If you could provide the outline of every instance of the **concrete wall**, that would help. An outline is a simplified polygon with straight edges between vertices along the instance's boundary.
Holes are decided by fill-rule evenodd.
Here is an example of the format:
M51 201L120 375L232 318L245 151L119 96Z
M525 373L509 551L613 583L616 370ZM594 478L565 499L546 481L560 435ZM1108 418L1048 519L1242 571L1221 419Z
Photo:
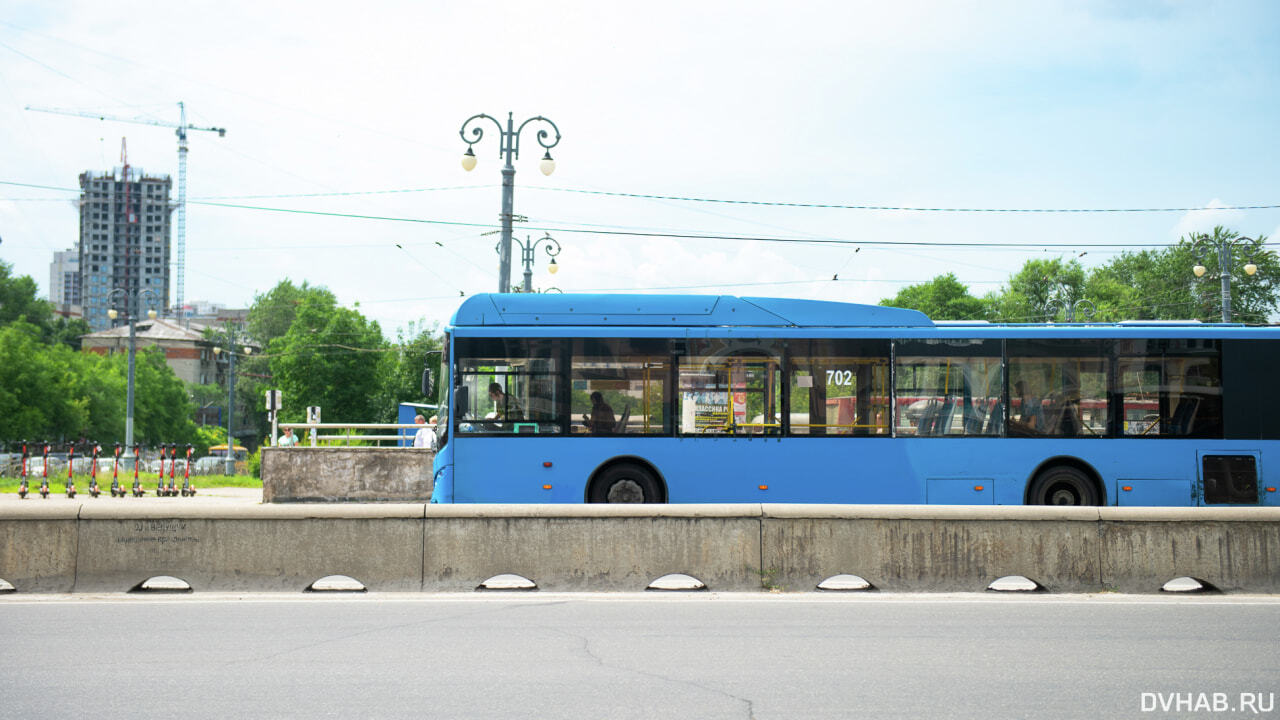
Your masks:
M489 577L507 573L522 575L546 590L641 591L660 576L678 572L699 578L710 588L725 590L751 590L761 588L758 571L761 553L758 505L670 505L655 513L653 507L614 505L497 505L485 506L431 505L426 507L424 574L424 589L444 591L472 590Z
M51 505L26 501L18 507L5 507L0 517L0 577L21 591L40 592L70 592L74 590L78 533L78 507L71 505Z
M1009 575L1023 575L1054 591L1080 592L1102 590L1097 508L900 506L862 506L851 512L848 506L814 505L764 505L762 522L763 568L775 586L793 590L812 590L825 579L840 574L855 574L885 591L927 591L982 590L994 580ZM1177 575L1170 575L1146 590L1154 590Z
M289 448L262 448L261 476L263 481L263 501L267 503L312 502L428 502L432 491L434 451L422 448L334 447L297 447Z
M1226 591L1280 593L1280 508L1210 509L768 505L580 506L465 506L408 504L130 507L126 504L43 505L29 502L0 508L0 576L22 592L124 592L157 575L178 576L198 591L299 591L326 575L348 575L375 591L471 591L493 576L509 573L527 577L543 590L641 591L660 576L679 572L698 578L712 591L811 590L825 578L844 573L860 575L882 591L980 591L1000 576L1024 575L1052 591L1156 592L1167 580L1188 575Z

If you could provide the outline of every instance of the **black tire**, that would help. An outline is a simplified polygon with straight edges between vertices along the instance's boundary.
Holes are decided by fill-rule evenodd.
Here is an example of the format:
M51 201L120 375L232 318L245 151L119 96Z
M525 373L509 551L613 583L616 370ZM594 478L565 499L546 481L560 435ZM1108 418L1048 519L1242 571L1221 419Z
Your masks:
M602 472L592 484L588 493L588 502L595 503L658 503L662 501L660 484L651 472L636 464L625 463L612 466Z
M1055 466L1042 471L1033 481L1029 495L1029 504L1038 505L1094 506L1101 504L1097 489L1089 476L1079 469L1068 466Z

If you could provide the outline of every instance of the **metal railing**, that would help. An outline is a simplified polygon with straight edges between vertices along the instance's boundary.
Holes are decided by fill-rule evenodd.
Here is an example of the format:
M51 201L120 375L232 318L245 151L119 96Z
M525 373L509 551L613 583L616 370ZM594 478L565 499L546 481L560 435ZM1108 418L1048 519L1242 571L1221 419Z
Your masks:
M278 427L309 431L309 447L316 447L320 444L332 445L337 444L350 445L351 441L374 441L380 448L383 442L401 443L406 442L411 445L417 430L426 427L435 431L433 426L410 423L280 423ZM349 432L338 432L321 435L320 430L393 430L400 431L393 434L356 434ZM303 444L300 437L298 445Z

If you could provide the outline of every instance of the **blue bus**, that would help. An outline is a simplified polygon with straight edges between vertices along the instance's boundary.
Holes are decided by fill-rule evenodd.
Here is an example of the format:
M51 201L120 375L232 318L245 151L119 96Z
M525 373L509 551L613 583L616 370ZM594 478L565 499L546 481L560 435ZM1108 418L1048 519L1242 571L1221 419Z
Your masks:
M724 296L658 295L484 294L465 299L447 327L442 379L448 411L435 460L433 502L571 503L592 502L698 503L721 502L1277 506L1280 497L1280 328L1156 321L1070 324L1008 324L937 322L914 310L831 302Z

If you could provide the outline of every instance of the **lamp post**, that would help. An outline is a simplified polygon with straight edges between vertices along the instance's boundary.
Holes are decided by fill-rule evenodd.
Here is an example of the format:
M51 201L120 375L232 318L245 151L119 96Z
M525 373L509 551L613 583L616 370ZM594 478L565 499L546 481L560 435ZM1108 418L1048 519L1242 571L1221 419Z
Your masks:
M555 163L548 150L557 145L561 137L557 127L551 120L541 116L535 116L524 121L517 128L514 124L512 113L509 113L505 129L497 119L485 114L477 114L466 120L460 130L460 135L467 145L467 149L462 159L463 170L470 171L476 166L477 161L473 151L473 145L482 139L484 132L478 121L484 117L494 122L500 134L500 157L504 158L502 208L500 216L502 224L502 234L499 246L500 258L498 292L503 293L510 292L511 254L513 212L514 168L512 160L518 158L520 134L528 123L539 121L546 123L555 134L554 140L547 142L550 133L545 129L538 129L537 142L544 148L545 152L539 166L542 173L549 176L555 170ZM471 138L467 139L469 125Z
M112 303L119 298L126 298L129 330L128 367L126 405L126 457L133 456L134 438L135 377L136 337L136 320L140 310L139 305L142 297L147 295L149 302L147 314L150 319L155 319L157 315L154 307L160 300L159 295L150 289L142 288L131 290L123 288L115 288L107 295L107 302ZM119 314L113 306L108 311L108 317L113 320L117 319Z
M228 399L227 422L227 452L224 465L224 473L229 476L234 475L234 441L233 428L235 373L235 361L237 354L232 331L229 330L228 341L228 347L225 351L220 347L213 347L215 356L224 352L228 355ZM241 349L245 355L251 354L252 350L249 346L245 346Z
M1065 312L1065 319L1067 323L1076 323L1076 313L1079 312L1086 322L1094 316L1096 308L1092 302L1086 299L1079 299L1069 303L1064 299L1053 299L1046 304L1045 311L1050 322L1060 312Z
M1262 242L1246 237L1235 237L1217 228L1212 236L1203 233L1196 236L1190 248L1198 261L1193 268L1193 274L1199 279L1208 272L1203 262L1213 249L1217 251L1221 288L1221 321L1225 323L1231 322L1231 274L1234 264L1233 249L1238 246L1244 248L1250 256L1256 255L1261 249ZM1257 272L1257 266L1249 260L1243 267L1245 274L1251 276Z
M532 286L532 273L535 257L536 248L546 242L544 249L551 259L548 268L549 273L554 274L560 269L554 258L561 252L561 245L548 234L534 241L529 235L524 242L515 237L514 242L519 245L522 252L523 276L523 293L534 293ZM502 252L501 243L494 247L498 254Z

